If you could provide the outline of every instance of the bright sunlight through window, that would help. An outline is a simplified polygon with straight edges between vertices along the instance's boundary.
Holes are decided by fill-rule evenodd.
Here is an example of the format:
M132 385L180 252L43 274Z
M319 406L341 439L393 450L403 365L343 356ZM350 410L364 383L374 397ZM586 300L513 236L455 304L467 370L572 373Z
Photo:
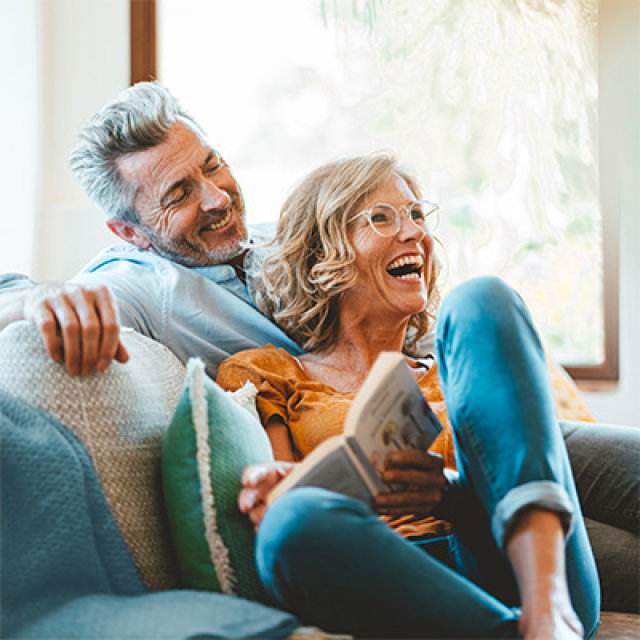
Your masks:
M231 164L245 192L250 223L274 221L287 191L307 171L335 156L390 148L423 181L425 197L441 205L439 234L445 247L446 289L476 274L498 274L513 285L527 301L548 349L559 362L589 365L603 360L602 242L597 154L596 0L521 0L392 1L252 0L164 0L159 3L159 79L176 93L209 133L212 143Z

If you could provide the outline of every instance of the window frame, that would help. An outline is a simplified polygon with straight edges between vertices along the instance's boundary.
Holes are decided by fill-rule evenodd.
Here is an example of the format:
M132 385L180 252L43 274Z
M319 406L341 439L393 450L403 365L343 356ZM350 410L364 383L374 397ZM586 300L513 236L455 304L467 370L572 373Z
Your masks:
M617 196L609 167L616 166L610 161L614 152L612 145L601 143L599 153L599 169L601 189L603 278L603 297L604 357L602 363L595 365L564 365L565 371L586 391L611 390L619 380L619 208L616 204ZM157 78L157 31L156 0L130 0L131 84ZM606 90L614 81L607 72L607 65L599 64L598 78L599 88L599 139L605 140L603 133L612 129L610 101L615 92ZM599 63L604 48L599 40Z
M132 85L138 82L157 79L157 33L156 0L130 0L130 84Z

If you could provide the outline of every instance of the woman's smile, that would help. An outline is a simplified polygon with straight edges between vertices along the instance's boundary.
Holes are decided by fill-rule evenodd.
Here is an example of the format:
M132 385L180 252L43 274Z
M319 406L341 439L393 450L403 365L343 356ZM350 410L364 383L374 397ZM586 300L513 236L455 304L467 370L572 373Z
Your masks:
M416 254L414 255L404 255L393 260L386 268L387 273L392 277L399 280L408 281L422 281L424 261L421 255Z

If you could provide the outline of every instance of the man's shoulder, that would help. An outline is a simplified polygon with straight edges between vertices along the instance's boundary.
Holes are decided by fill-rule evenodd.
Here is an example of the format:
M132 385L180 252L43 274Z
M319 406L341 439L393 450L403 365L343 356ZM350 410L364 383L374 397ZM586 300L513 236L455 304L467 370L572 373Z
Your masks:
M117 244L105 249L86 265L82 271L84 273L103 271L111 269L124 270L135 269L156 275L162 275L184 280L204 278L213 281L224 280L234 273L233 268L227 264L214 265L206 267L188 267L147 250L141 249L133 245L123 244Z
M143 250L133 245L123 243L110 246L99 253L83 268L84 273L96 270L106 265L119 262L127 262L144 266L152 266L161 265L170 261Z
M27 288L35 284L35 281L25 274L12 272L10 273L0 274L0 290Z
M134 246L115 245L103 251L98 255L80 272L72 280L79 284L102 284L109 287L115 295L132 297L139 301L145 300L150 304L164 295L166 305L194 305L207 314L215 313L217 318L220 311L216 308L225 303L227 315L236 315L241 312L233 306L237 298L243 303L242 314L247 303L251 304L245 285L241 283L233 267L227 264L213 265L205 267L187 267L151 252L139 249Z
M101 284L110 287L113 293L120 296L124 291L138 299L145 299L159 294L159 289L172 285L178 279L172 276L172 267L170 261L141 250L134 246L122 244L109 247L100 252L73 277L72 281L78 284Z
M77 276L81 278L84 276L119 280L123 278L129 280L135 278L141 286L148 277L156 281L161 280L178 281L180 276L189 275L192 270L184 267L152 252L141 249L133 245L123 244L116 244L105 249L95 256L81 271Z

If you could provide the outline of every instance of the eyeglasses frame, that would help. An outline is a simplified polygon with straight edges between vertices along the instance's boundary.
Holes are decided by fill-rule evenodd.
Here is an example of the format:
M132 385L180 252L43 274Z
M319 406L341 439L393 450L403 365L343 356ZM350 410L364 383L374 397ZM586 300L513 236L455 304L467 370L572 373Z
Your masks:
M423 198L413 201L406 205L398 207L387 203L377 203L352 216L347 222L348 224L354 221L361 216L365 216L372 230L379 235L386 238L393 237L399 233L402 228L402 220L400 216L403 215L411 222L422 230L431 235L432 231L426 224L427 219L439 210L439 205ZM396 214L396 228L394 232L388 235L383 233L376 227L371 218L371 214L374 209L380 206L390 207ZM425 225L423 226L414 220L409 213L410 209L417 203L425 203L432 207L425 215Z

